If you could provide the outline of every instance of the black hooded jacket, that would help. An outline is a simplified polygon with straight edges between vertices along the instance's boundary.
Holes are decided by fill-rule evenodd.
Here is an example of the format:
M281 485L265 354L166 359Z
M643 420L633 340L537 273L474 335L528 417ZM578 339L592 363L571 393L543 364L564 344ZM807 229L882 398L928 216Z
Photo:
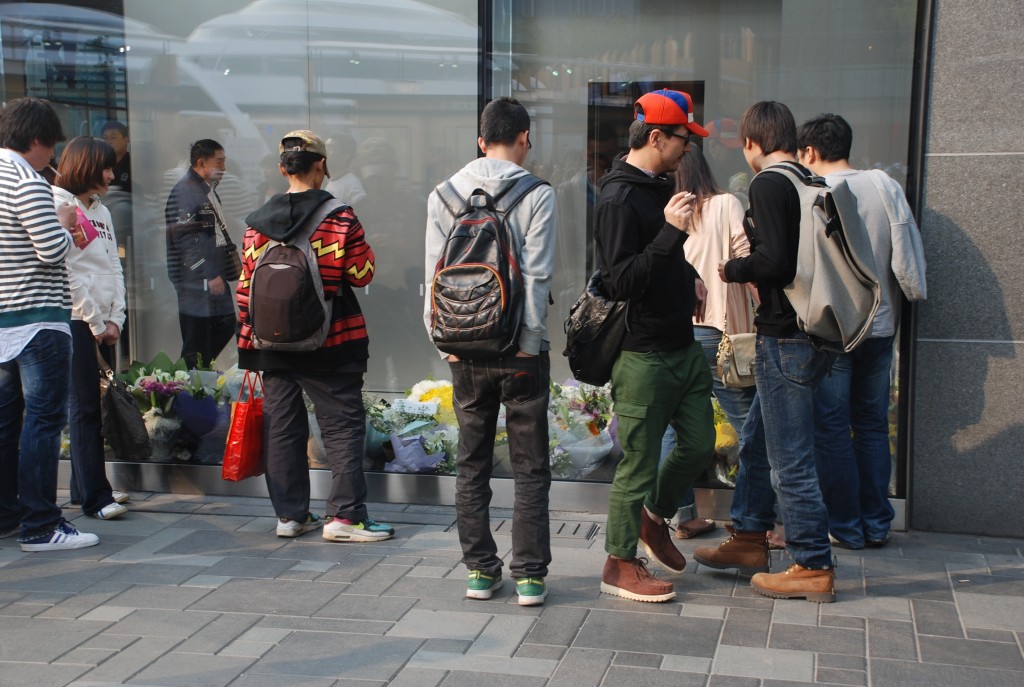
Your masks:
M610 296L618 300L629 300L629 331L622 346L624 350L637 352L677 350L694 343L692 316L696 300L695 289L696 270L686 261L683 246L687 235L664 220L664 209L674 192L674 181L664 176L652 177L621 159L616 159L611 170L602 179L594 213L596 239L602 279Z

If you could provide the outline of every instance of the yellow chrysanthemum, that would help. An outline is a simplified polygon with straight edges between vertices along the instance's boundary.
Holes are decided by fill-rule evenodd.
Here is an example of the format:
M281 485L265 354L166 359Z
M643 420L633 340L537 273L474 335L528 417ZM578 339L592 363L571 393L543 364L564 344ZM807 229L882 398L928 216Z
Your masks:
M435 418L438 422L451 426L455 426L456 420L453 408L453 387L449 382L429 389L422 394L418 400L422 402L437 402L439 406L439 410Z
M715 449L721 451L738 445L738 436L735 430L729 422L721 422L716 425L716 438Z

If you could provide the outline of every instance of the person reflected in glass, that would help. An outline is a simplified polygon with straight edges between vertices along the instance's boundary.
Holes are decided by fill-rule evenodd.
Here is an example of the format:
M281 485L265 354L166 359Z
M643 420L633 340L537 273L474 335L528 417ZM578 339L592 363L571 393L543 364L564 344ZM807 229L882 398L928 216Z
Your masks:
M218 238L217 214L209 196L225 172L226 158L223 146L211 139L202 139L191 145L190 167L170 192L165 210L168 275L177 293L182 348L181 355L190 370L199 367L209 369L217 356L234 335L236 319L234 305L228 283L238 275L226 275L221 242Z

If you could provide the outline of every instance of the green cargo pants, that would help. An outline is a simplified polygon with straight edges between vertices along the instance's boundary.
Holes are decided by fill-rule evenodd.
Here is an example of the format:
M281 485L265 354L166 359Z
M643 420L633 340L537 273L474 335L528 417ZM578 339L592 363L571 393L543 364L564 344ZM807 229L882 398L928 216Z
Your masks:
M610 492L605 550L610 554L626 559L635 557L639 536L641 508L645 504L651 512L666 518L673 517L683 494L701 474L712 458L715 442L715 432L711 400L712 378L702 346L696 342L681 350L643 353L622 351L614 366L611 379L618 440L625 454L616 469ZM670 423L677 433L677 444L658 469L662 437Z

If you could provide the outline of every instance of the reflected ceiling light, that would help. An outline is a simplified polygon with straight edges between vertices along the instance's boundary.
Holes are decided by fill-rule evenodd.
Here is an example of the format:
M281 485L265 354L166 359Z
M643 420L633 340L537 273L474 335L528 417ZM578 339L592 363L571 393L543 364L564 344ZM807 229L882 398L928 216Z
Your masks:
M360 60L354 58L349 60L349 63L354 65L358 65L360 64Z
M551 72L552 76L556 76L555 77L559 76L559 72L556 70L552 70Z
M566 69L566 74L571 75L573 72L571 68L570 69Z
M228 76L230 73L230 68L228 68L224 70L223 74L224 76Z

